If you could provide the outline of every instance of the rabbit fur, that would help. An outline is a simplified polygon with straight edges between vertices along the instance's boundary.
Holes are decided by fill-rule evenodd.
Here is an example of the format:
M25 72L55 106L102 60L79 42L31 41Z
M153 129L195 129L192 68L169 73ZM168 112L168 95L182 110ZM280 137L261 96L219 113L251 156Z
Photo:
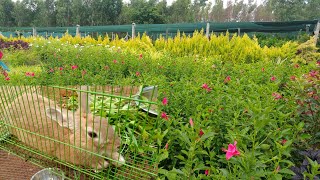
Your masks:
M12 103L8 104L4 115L11 125L16 127L11 128L10 132L14 135L21 141L26 144L47 154L76 165L80 165L98 170L108 167L110 161L114 165L119 167L125 163L124 157L118 153L120 144L120 139L111 126L106 118L95 116L90 112L88 101L89 97L87 92L78 93L79 107L77 111L73 112L56 106L54 101L48 99L34 92L33 93L27 92L15 99ZM91 152L99 154L100 156L89 153ZM81 90L86 87L80 87Z

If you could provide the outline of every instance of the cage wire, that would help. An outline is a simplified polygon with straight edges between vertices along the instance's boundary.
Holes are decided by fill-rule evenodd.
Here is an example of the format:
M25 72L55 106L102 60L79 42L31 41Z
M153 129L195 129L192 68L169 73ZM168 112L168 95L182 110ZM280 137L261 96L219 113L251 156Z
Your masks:
M75 86L71 87L49 86L0 86L0 149L10 152L43 168L49 167L61 170L65 175L65 179L155 179L157 175L158 155L159 146L155 137L159 124L156 112L157 112L157 86L146 87L140 86Z

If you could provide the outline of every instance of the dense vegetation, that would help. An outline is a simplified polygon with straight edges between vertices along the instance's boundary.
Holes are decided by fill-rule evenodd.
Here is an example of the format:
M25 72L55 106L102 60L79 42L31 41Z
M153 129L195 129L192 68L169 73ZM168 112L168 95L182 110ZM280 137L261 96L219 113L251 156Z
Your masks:
M151 23L155 24L168 23L196 22L211 21L218 22L253 21L268 21L307 20L320 18L320 0L264 0L263 3L257 4L252 0L248 0L246 4L244 0L237 0L235 4L230 1L217 0L213 1L203 0L175 0L170 6L166 0L157 1L155 0L132 0L127 3L121 0L19 0L15 1L11 0L0 0L0 26L7 27L23 27L72 26L78 25L85 26L117 24L130 24L134 22L138 24Z
M89 84L107 84L126 85L137 84L158 85L161 125L156 131L159 135L157 140L160 156L159 174L170 179L182 178L217 179L289 179L295 176L307 176L312 179L320 174L318 170L319 156L312 149L319 149L319 82L320 54L314 44L313 39L303 43L287 42L277 47L261 47L257 39L251 39L245 35L241 37L229 34L214 36L209 40L200 32L195 32L191 38L181 34L176 38L166 40L162 38L152 43L149 37L144 35L133 40L125 41L117 39L110 42L108 38L93 39L89 37L72 37L66 34L62 39L24 38L20 39L29 44L27 49L3 48L4 55L2 59L11 69L6 78L0 78L0 83L8 85L27 84L51 84L60 85ZM297 152L310 158L302 162ZM7 38L3 40L7 42L17 40Z

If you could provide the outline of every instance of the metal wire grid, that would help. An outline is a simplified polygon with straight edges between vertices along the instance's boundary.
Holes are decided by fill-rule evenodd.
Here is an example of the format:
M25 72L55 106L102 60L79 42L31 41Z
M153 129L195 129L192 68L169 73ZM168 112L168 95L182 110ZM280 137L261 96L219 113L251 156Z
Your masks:
M129 133L129 140L135 139L128 143L122 143L121 152L125 158L126 162L122 167L110 167L98 173L89 168L67 162L67 158L58 157L51 154L46 151L47 149L34 147L40 142L49 142L49 146L57 147L58 145L79 150L76 152L85 152L92 157L100 157L112 162L118 161L105 156L88 150L84 148L75 146L70 143L57 140L54 135L60 135L55 132L51 133L42 133L28 130L29 127L33 127L40 121L35 117L30 119L24 119L25 126L13 123L7 119L15 119L15 117L25 117L22 113L24 109L26 114L33 110L37 111L36 106L37 101L34 99L26 102L29 103L18 103L21 111L8 112L8 106L17 107L9 103L17 103L17 98L21 97L24 93L35 93L39 97L47 97L54 100L54 107L62 107L63 98L60 91L66 91L66 99L77 92L90 93L94 100L99 96L111 98L117 98L121 100L126 100L129 104L133 102L148 104L150 108L153 103L144 101L139 99L133 98L133 90L137 90L133 87L127 89L123 88L117 92L116 88L112 86L104 87L94 87L95 90L102 89L102 92L90 91L85 91L72 88L65 88L54 86L20 86L16 87L12 86L2 86L0 89L0 110L1 114L0 118L0 148L11 152L43 167L57 167L67 173L66 179L153 179L156 175L157 168L156 157L157 148L155 144L150 141L140 141L138 136L132 136L132 132L119 128L119 133L122 140L128 138ZM137 146L140 142L141 147L145 146L149 143L148 151L152 147L155 151L151 151L138 152L139 149L132 145L133 141ZM145 128L148 122L149 116L144 116L146 121L140 122L140 127ZM34 143L27 141L21 139L29 136L38 140ZM131 106L126 106L127 109L122 114L131 115L133 111L130 111ZM123 124L132 122L132 119L120 119L124 122ZM152 126L156 128L158 123L154 117ZM21 138L16 140L16 137L11 138L8 134L13 134ZM121 95L105 94L110 91ZM111 100L108 108L111 115ZM95 102L92 109L95 113ZM46 129L43 125L43 121L41 119L42 128ZM73 106L75 106L75 101L71 101ZM120 112L120 105L116 114ZM135 126L131 130L136 132ZM136 111L135 114L141 113L140 111ZM112 122L116 123L120 118ZM148 133L152 134L152 130ZM89 140L86 137L86 142ZM45 147L50 149L47 145Z

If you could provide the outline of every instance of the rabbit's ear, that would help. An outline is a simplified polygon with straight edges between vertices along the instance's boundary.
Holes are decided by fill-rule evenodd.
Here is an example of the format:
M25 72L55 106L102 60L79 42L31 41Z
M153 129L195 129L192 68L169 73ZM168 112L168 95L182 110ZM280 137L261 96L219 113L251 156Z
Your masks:
M85 92L80 92L79 90L78 95L79 108L80 107L78 110L82 109L81 110L81 113L90 113L90 106L89 108L90 102L90 98L89 93ZM80 86L80 90L88 91L90 90L88 86Z
M48 117L57 122L60 126L65 127L71 130L75 129L74 128L74 126L73 121L68 119L66 114L55 108L51 108L51 107L46 109L46 113L47 117Z

